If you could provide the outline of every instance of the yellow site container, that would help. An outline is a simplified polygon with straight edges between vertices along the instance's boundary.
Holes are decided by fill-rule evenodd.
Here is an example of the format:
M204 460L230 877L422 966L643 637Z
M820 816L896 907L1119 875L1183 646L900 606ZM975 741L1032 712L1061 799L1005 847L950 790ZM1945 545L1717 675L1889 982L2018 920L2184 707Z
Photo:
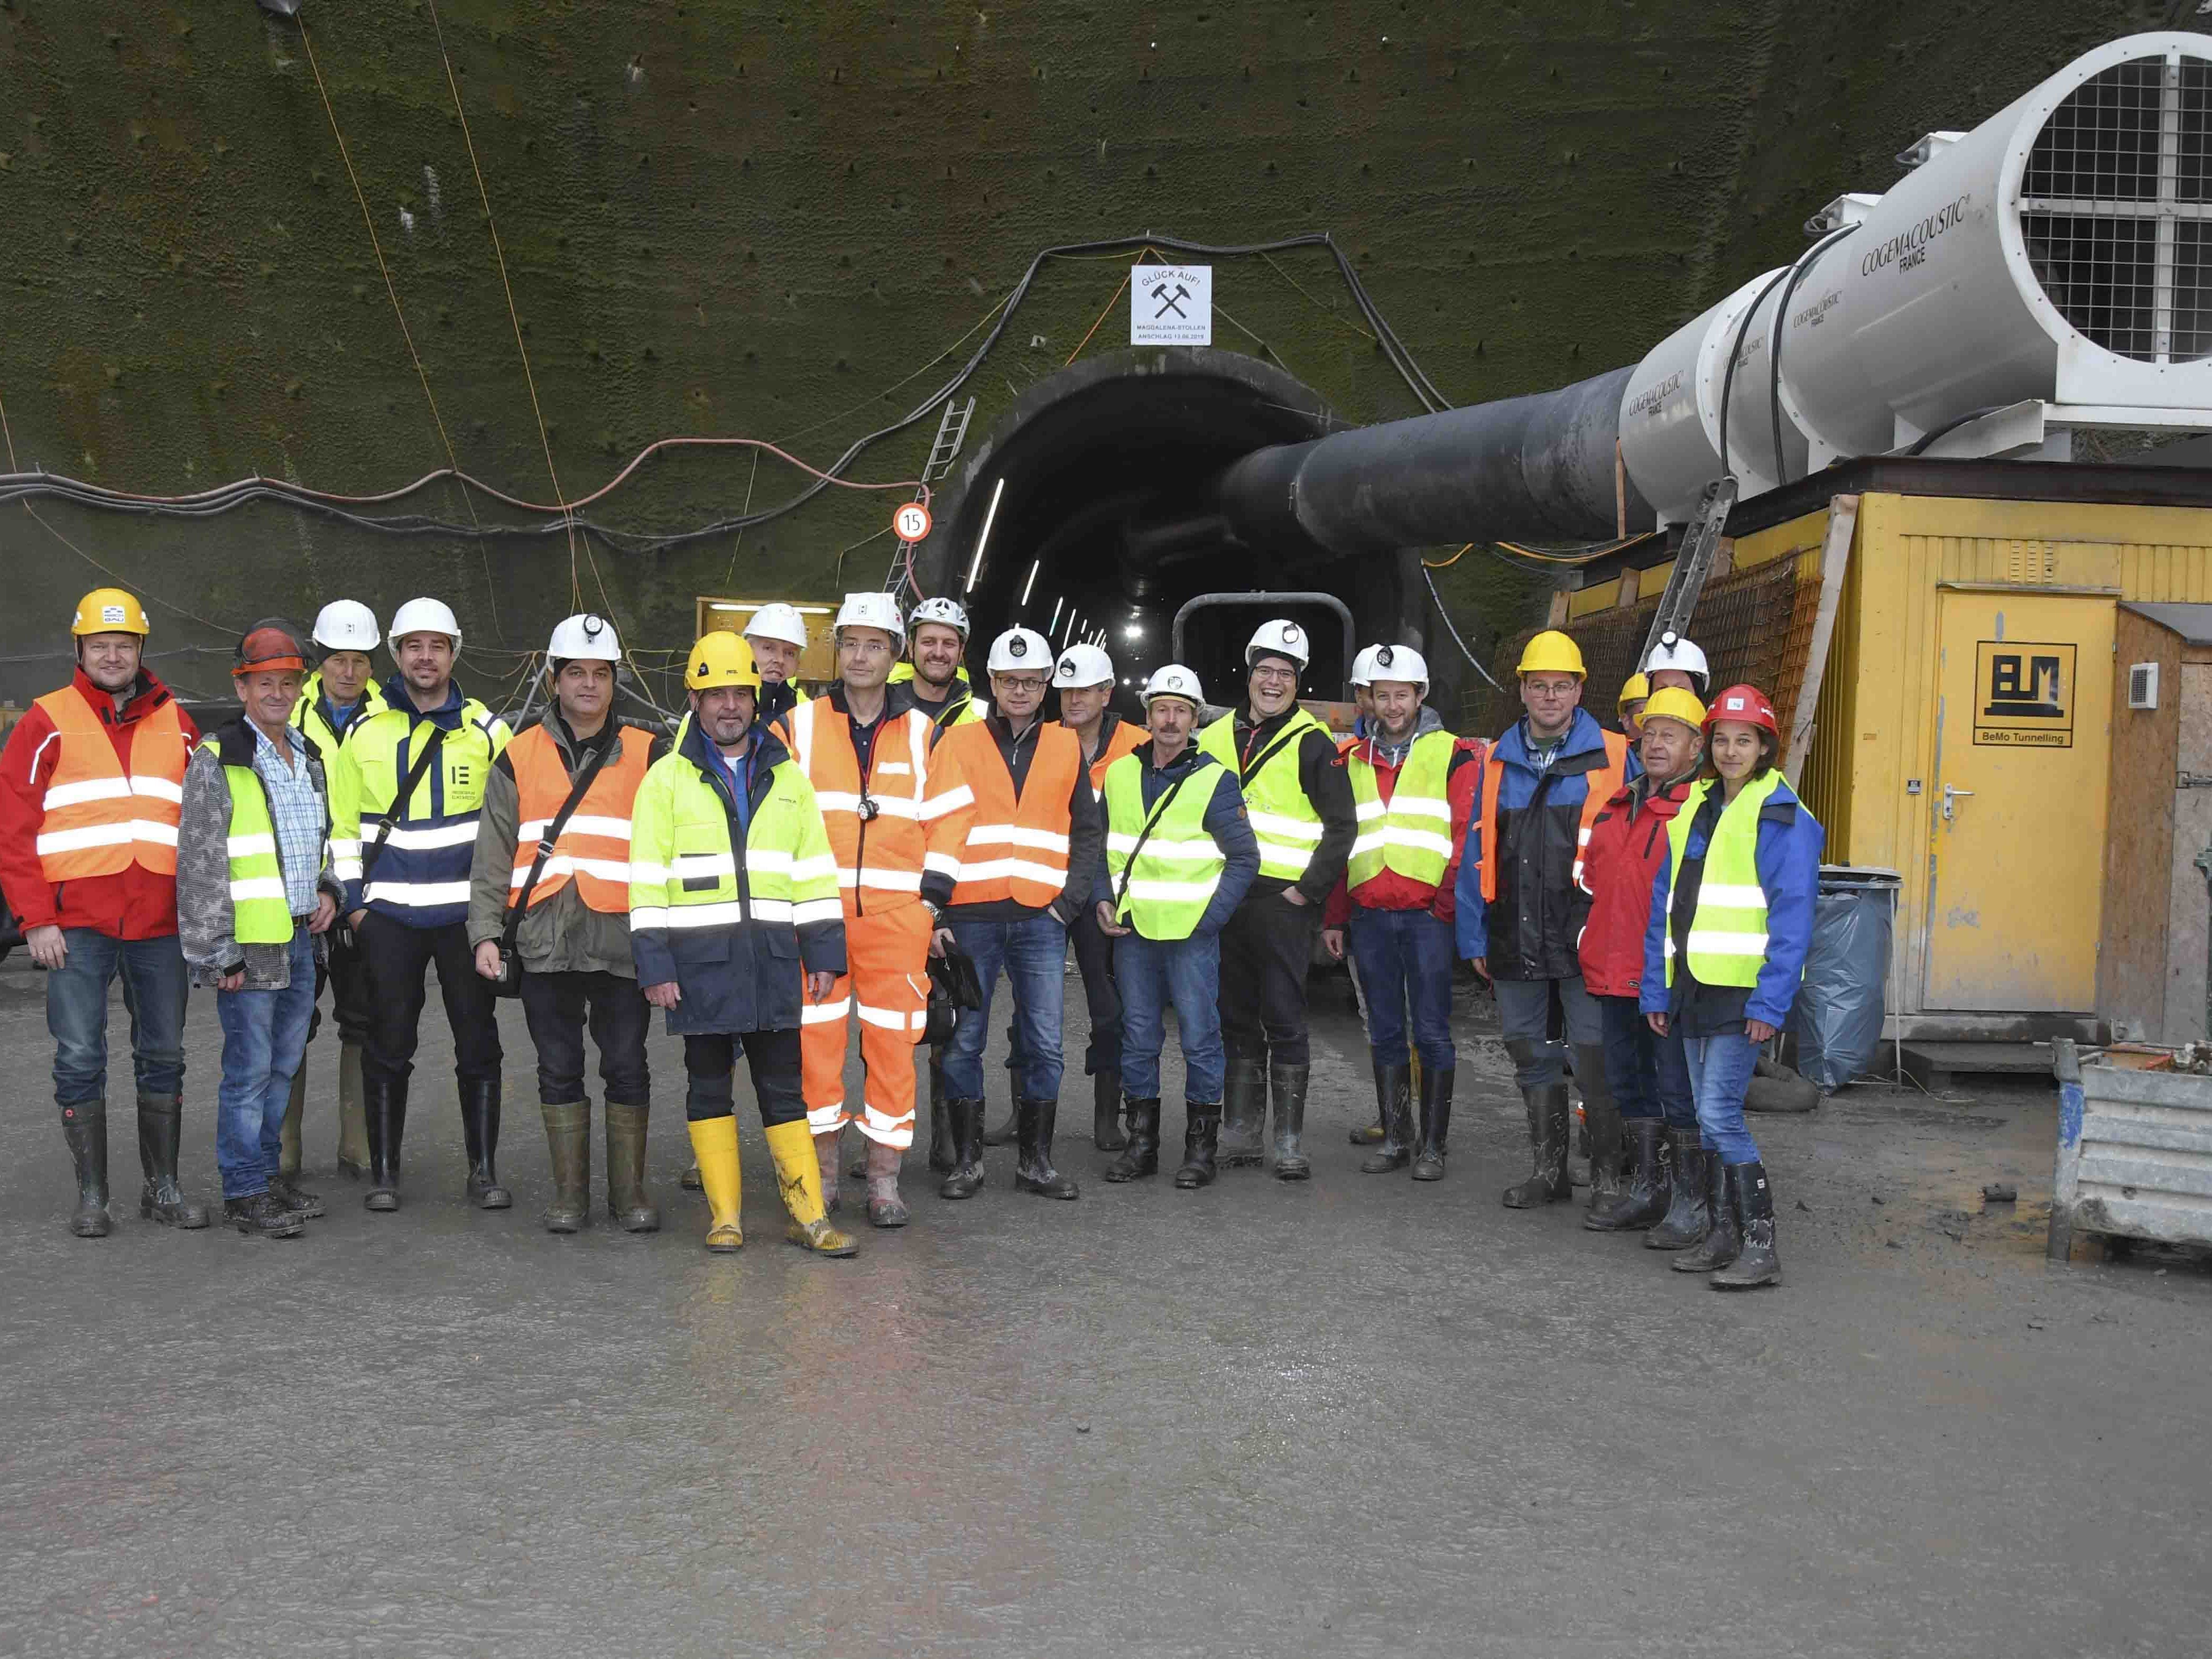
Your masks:
M825 684L836 677L836 651L832 624L838 605L835 599L772 596L744 599L704 596L696 599L696 633L700 637L711 631L742 632L757 609L774 601L789 604L799 611L806 626L808 642L802 651L795 681L810 687Z

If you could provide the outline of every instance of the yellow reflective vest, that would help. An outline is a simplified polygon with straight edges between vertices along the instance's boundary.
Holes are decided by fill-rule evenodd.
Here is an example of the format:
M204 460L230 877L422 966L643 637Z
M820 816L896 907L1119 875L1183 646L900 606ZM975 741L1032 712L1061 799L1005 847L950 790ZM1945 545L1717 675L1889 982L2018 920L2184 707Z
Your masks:
M1237 748L1235 714L1225 715L1202 732L1197 745L1240 780L1250 822L1260 846L1260 877L1295 882L1304 875L1323 836L1322 817L1305 793L1300 776L1300 754L1305 733L1316 731L1327 737L1327 729L1304 707L1296 707L1285 725L1254 758L1257 763L1249 772L1243 768Z
M1440 884L1453 852L1448 780L1456 740L1449 732L1434 731L1416 737L1398 774L1389 802L1382 800L1374 765L1357 746L1346 751L1346 768L1356 805L1358 830L1347 866L1346 884L1355 890L1386 869L1431 887Z
M1760 810L1784 781L1778 770L1770 770L1765 776L1748 783L1721 811L1705 852L1701 881L1686 940L1691 974L1704 985L1755 988L1769 946L1768 905L1756 866ZM1668 827L1671 870L1664 948L1667 984L1674 984L1676 951L1673 922L1674 902L1692 828L1701 805L1721 784L1717 779L1705 779L1693 785Z
M1106 860L1110 885L1103 898L1116 902L1115 917L1149 940L1169 941L1190 938L1206 912L1227 863L1226 854L1204 824L1214 792L1230 775L1225 767L1200 765L1171 796L1164 793L1148 814L1143 801L1143 761L1133 753L1109 764L1105 774Z

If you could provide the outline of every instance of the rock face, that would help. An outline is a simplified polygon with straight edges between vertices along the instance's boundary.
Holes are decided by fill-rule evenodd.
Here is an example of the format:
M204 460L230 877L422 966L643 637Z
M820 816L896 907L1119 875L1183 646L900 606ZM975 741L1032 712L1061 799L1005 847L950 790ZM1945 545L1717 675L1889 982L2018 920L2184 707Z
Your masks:
M1735 280L1800 248L1802 218L1840 190L1884 188L1897 150L1929 127L1971 125L2088 44L2153 21L2151 5L2018 0L1994 52L1983 8L1953 0L1812 9L1741 0L1539 7L1497 3L885 9L730 0L307 0L288 19L248 0L174 0L155 6L0 0L0 197L9 210L0 374L15 463L149 494L182 495L255 472L356 496L385 491L448 462L532 501L594 492L650 441L677 434L760 436L818 465L915 406L982 339L994 307L1044 246L1152 231L1225 245L1328 230L1436 386L1456 403L1545 387L1630 359ZM100 574L65 541L149 592L163 649L214 645L252 617L349 592L388 611L417 591L449 597L477 647L528 646L575 603L611 607L641 643L681 644L699 593L828 592L884 579L893 495L825 489L787 517L661 551L585 541L396 535L269 504L204 520L118 516L52 501L0 518L10 602L0 614L0 655L52 649L70 599ZM1216 344L1271 358L1353 422L1417 412L1322 251L1215 258ZM1023 390L1075 357L1127 344L1126 254L1048 264L973 378L976 441ZM789 500L808 480L775 457L731 449L664 454L588 509L592 520L631 534L670 533ZM444 484L373 510L465 525L547 522ZM935 430L934 410L858 459L856 479L912 478ZM1516 580L1470 559L1448 573L1454 601L1510 611ZM192 689L222 689L219 657L160 665ZM56 678L61 660L0 668L16 697ZM485 653L471 665L487 684L508 659Z

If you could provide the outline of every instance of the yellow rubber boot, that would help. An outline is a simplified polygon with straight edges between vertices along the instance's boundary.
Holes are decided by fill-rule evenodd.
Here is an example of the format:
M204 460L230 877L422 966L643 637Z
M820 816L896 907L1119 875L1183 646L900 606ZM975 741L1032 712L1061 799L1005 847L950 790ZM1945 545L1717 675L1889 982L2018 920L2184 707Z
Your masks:
M856 1254L856 1241L834 1228L826 1218L821 1184L821 1164L809 1126L804 1119L768 1127L765 1133L778 1172L780 1190L792 1220L786 1234L789 1241L813 1252L830 1256L845 1257Z
M710 1221L705 1248L711 1252L731 1253L740 1249L744 1242L740 1222L742 1181L735 1117L726 1115L689 1123L688 1127L701 1173L702 1188L709 1206Z

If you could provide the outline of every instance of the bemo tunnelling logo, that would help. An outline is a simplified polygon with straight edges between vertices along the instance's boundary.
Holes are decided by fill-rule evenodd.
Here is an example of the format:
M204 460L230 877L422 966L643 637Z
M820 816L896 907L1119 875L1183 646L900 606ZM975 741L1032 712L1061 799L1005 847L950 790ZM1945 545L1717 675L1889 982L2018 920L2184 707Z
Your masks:
M1911 269L1924 260L1929 242L1963 221L1972 198L1968 191L1868 251L1861 264L1862 276L1869 276L1892 264L1900 270Z

